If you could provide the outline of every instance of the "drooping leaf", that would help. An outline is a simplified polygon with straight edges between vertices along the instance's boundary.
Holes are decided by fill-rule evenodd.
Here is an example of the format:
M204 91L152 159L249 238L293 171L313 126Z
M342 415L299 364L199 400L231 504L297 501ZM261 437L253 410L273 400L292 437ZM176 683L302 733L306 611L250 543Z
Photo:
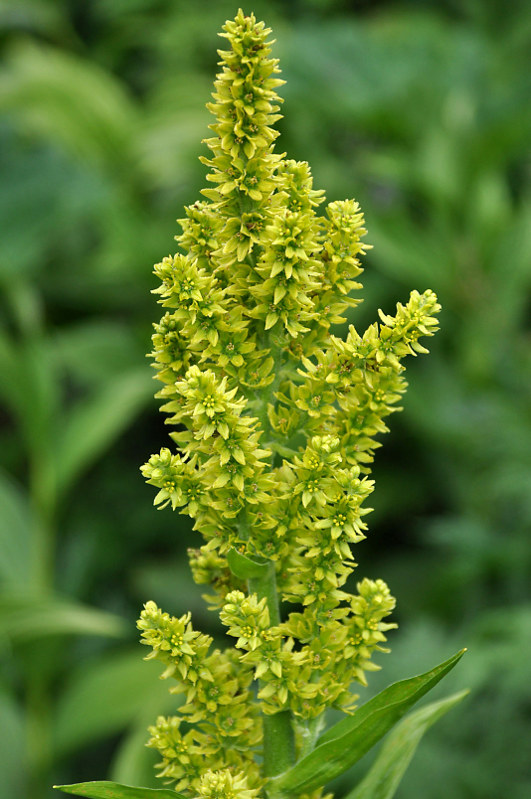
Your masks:
M116 637L124 634L126 627L124 621L116 615L80 604L55 596L46 597L22 595L18 593L6 591L0 594L0 636L15 642L34 640L51 635L79 634L88 635L98 635Z
M324 785L344 772L353 765L394 726L412 705L440 681L458 662L466 650L461 650L451 658L426 673L396 683L390 686L357 710L354 714L337 723L320 738L315 749L290 769L272 780L274 790L284 793L306 793Z
M7 66L0 82L0 107L4 112L22 119L28 128L44 138L61 142L65 148L82 159L118 166L130 157L134 139L133 132L137 127L137 108L127 92L111 73L101 69L94 62L51 47L38 46L27 41L12 48L7 57Z
M432 703L409 715L394 728L384 743L381 750L371 768L361 783L348 793L345 799L392 799L424 733L440 718L462 700L467 695L469 691L462 691L437 702Z
M240 579L244 580L263 577L267 575L268 569L268 564L264 563L260 563L249 557L238 552L236 549L232 548L228 553L227 558L229 566L233 574Z
M129 786L109 781L96 781L67 785L55 786L53 787L64 792L93 799L185 799L182 795L172 790L162 789L154 789Z

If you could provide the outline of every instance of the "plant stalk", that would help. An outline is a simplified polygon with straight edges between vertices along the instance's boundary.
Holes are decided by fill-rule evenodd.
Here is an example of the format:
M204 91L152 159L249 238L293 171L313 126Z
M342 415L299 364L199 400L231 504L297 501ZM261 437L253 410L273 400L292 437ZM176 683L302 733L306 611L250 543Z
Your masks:
M295 762L295 744L290 711L283 711L275 714L263 716L264 736L264 773L266 777L271 777L281 774ZM275 564L269 560L267 573L264 577L248 579L248 592L256 594L259 599L266 597L271 625L276 627L280 622L279 605L276 584Z

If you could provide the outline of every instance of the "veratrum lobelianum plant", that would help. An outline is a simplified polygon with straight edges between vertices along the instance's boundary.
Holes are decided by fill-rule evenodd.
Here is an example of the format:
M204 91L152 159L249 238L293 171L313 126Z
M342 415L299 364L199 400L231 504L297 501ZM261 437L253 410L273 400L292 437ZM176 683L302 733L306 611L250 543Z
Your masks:
M158 393L176 449L164 448L141 468L146 480L158 489L154 504L189 515L206 543L188 553L194 581L211 587L205 598L235 640L234 647L212 650L212 638L194 629L188 612L177 619L147 601L138 624L149 658L160 659L173 693L184 695L177 715L156 719L148 745L160 753L159 775L172 789L157 791L102 782L63 786L66 791L92 797L176 797L175 791L204 799L253 799L258 796L320 798L325 785L360 759L460 658L462 651L428 673L394 684L357 710L351 683L365 684L374 651L385 652L386 633L397 625L387 620L396 603L383 580L361 579L352 595L344 586L356 566L351 546L365 539L367 500L375 484L369 477L378 435L388 430L385 421L406 389L402 358L427 351L418 340L436 332L439 305L433 291L413 292L393 316L384 314L361 335L351 325L345 341L329 332L332 325L345 322L344 312L361 301L350 294L360 289L360 258L367 249L363 214L355 200L330 202L321 216L315 211L324 201L323 192L314 190L309 166L274 152L280 98L277 60L270 57L270 29L241 11L223 27L229 49L219 51L221 68L209 108L215 118L209 145L207 198L188 207L177 240L182 251L154 266L161 285L155 290L166 311L154 328L152 356L162 388ZM421 709L397 725L365 779L349 795L351 799L391 797L425 729L464 696L463 692ZM323 734L327 708L342 709L344 718Z

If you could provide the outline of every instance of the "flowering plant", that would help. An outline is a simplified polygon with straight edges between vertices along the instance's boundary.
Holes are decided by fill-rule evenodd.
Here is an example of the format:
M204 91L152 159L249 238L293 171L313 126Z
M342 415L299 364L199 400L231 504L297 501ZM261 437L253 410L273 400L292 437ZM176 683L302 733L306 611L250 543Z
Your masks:
M157 719L148 745L160 752L159 775L173 789L158 791L162 799L181 793L205 799L254 799L257 795L321 797L325 785L362 757L458 660L462 652L425 674L394 684L357 710L351 683L366 684L366 673L376 669L372 654L384 651L395 601L383 580L361 579L352 594L346 584L356 565L351 547L366 538L367 500L375 485L369 476L377 441L406 387L403 358L427 351L418 339L435 333L440 306L433 291L412 292L408 301L361 334L351 325L345 341L332 334L331 326L345 321L344 313L358 304L360 258L368 248L362 211L354 200L330 202L321 216L315 211L324 201L323 192L314 190L309 166L274 152L280 98L277 60L270 57L269 29L241 11L223 27L228 49L220 51L221 68L209 108L215 117L209 157L201 159L209 170L205 199L188 207L177 239L182 251L154 266L161 285L155 290L166 312L155 327L152 358L163 388L158 392L176 450L164 448L141 467L146 480L158 490L154 503L189 515L206 543L188 553L194 580L211 588L205 598L234 640L234 647L212 650L212 639L193 628L189 612L176 619L147 601L138 624L150 657L161 661L172 692L184 695L177 715ZM463 696L458 695L424 708L398 725L365 780L352 791L351 798L391 796L395 786L425 728ZM142 797L154 792L106 783L86 783L62 789L85 796ZM323 733L328 708L343 710L343 719Z

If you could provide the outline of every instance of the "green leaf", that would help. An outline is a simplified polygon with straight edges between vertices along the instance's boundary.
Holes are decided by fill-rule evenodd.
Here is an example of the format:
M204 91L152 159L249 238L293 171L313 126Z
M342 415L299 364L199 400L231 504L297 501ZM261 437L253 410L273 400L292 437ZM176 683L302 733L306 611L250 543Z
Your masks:
M121 783L146 785L150 787L157 787L156 776L157 753L152 749L146 746L147 737L146 732L147 728L157 716L155 707L155 712L133 726L121 740L113 758L109 773L110 778Z
M393 683L364 705L359 708L353 715L347 717L325 732L318 741L318 746L345 735L365 721L375 713L399 706L402 710L400 717L417 701L439 682L459 661L467 649L462 649L450 658L427 672L417 676ZM408 707L403 708L404 703L407 703Z
M54 746L56 751L62 755L91 742L122 730L140 717L146 722L143 726L143 746L146 738L147 719L169 711L177 705L176 696L169 694L167 686L159 680L160 668L154 661L144 662L136 649L132 651L107 653L86 663L73 674L71 679L62 692L56 707L54 723Z
M5 732L0 737L0 780L4 797L18 797L26 795L27 787L26 783L27 775L27 756L25 736L25 722L22 708L18 705L14 697L0 688L0 728Z
M207 96L211 90L208 79L196 72L191 71L184 73L181 68L178 74L171 71L167 76L161 75L146 100L146 104L143 109L143 121L138 136L138 146L140 163L156 187L167 187L172 185L172 176L179 173L184 181L194 174L197 143L202 137L208 120L203 98Z
M78 382L83 386L91 386L96 387L113 381L118 376L137 368L142 354L141 346L135 346L135 338L132 331L128 325L118 320L100 318L71 325L54 331L53 339L54 355L61 366Z
M0 474L0 547L0 576L5 583L20 587L29 583L30 576L31 552L31 534L35 521L29 505L27 496L6 476Z
M125 632L125 623L121 618L113 614L89 607L58 597L29 596L7 591L0 595L0 639L4 637L14 642L33 640L52 635L77 634L89 635L120 636Z
M468 695L468 691L464 690L440 701L432 703L409 715L392 731L382 747L380 753L362 782L346 795L346 799L392 799L423 735L436 721Z
M137 107L118 80L109 71L105 72L94 62L55 48L35 45L28 39L18 43L10 49L0 85L0 110L19 120L24 128L52 141L60 142L64 148L83 160L88 160L117 169L121 165L130 163L133 151L138 120Z
M147 399L153 392L148 373L143 369L137 369L117 377L96 394L77 406L66 420L63 434L57 443L56 455L57 459L57 477L59 490L66 490L82 471L104 451L132 420Z
M5 2L0 3L0 28L6 32L17 31L21 29L27 31L28 35L35 35L46 40L69 41L75 34L70 22L60 4L51 4L42 0L21 0L15 3Z
M182 795L172 790L162 789L154 789L129 786L109 781L95 781L68 785L53 786L55 788L64 792L89 798L90 799L186 799Z
M394 726L416 701L424 695L446 675L458 662L466 650L462 650L451 658L426 673L391 685L360 708L352 715L337 723L319 739L316 749L297 763L294 767L271 780L274 790L283 793L306 793L324 785L344 772L353 765Z
M269 563L261 563L252 559L247 556L240 553L233 548L228 553L227 558L230 569L234 575L240 579L245 580L265 577L268 573Z
M59 397L57 373L52 358L48 341L44 338L30 337L18 343L12 337L0 336L0 343L0 390L22 430L27 449L35 454L50 441L52 420L58 409Z

